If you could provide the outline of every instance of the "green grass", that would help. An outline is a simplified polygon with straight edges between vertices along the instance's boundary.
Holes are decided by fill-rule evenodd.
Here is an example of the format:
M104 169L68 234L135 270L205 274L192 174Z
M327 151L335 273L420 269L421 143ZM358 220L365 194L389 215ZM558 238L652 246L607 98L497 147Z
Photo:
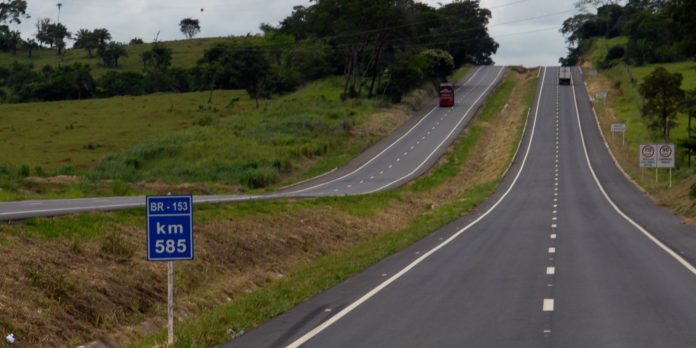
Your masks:
M630 123L627 136L639 142L654 141L661 141L660 135L649 130L646 126L640 111L642 103L640 94L637 88L633 86L626 69L621 63L603 72L615 81L619 81L623 94L616 99L615 104L617 116ZM682 62L653 64L627 67L639 87L645 77L658 67L662 67L673 73L683 74L682 89L689 90L696 88L696 61L686 61ZM606 55L606 46L611 46L618 43L625 43L627 38L621 37L608 40L596 39L588 55L593 63L595 58ZM670 138L674 141L687 137L687 117L683 114L679 114L676 119L678 126L670 131Z
M285 311L315 294L340 282L424 237L475 207L493 191L499 182L499 178L474 187L462 195L466 198L439 206L417 217L406 227L397 231L393 231L357 245L342 253L323 256L291 272L281 279L270 283L229 303L194 316L178 324L176 347L204 347L216 345L230 339L229 330L237 332L243 329L248 330ZM461 169L463 161L474 147L469 135L459 139L448 154L446 163L439 165L427 175L416 180L415 184L396 190L367 196L323 198L300 203L321 205L330 204L355 214L371 214L400 198L402 192L417 192L440 185ZM511 88L510 83L506 82L493 93L481 112L483 119L476 118L470 127L476 127L502 108ZM166 334L162 331L131 345L135 347L150 347L164 340ZM535 85L532 81L526 86L529 90L525 96L527 108L531 104ZM285 207L284 203L276 202L272 206L276 208ZM519 138L522 133L521 128L517 133Z
M163 180L169 182L218 182L241 183L253 188L264 187L279 182L281 176L302 167L306 159L327 159L328 163L320 163L321 170L341 164L353 157L359 150L376 139L351 139L350 133L354 126L367 120L377 104L377 100L352 100L346 103L340 100L341 79L332 78L310 84L299 91L276 99L264 105L261 109L235 114L220 120L214 127L194 127L142 143L110 155L96 165L93 174L98 179L117 179L129 182L144 180Z
M33 170L37 165L49 172L65 166L72 166L79 170L88 169L108 154L156 138L192 127L208 118L216 125L224 118L253 108L253 104L244 91L214 91L213 110L208 110L208 92L200 92L177 94L157 94L139 97L119 97L104 99L18 104L0 104L0 143L3 149L0 153L0 164L29 165ZM227 107L232 98L239 98L240 102L231 108Z
M610 39L594 39L589 43L591 46L590 50L585 56L593 65L594 67L598 67L605 58L609 49L610 48L617 45L621 45L625 47L628 41L626 37L621 36Z
M62 65L70 65L74 63L81 63L90 65L96 78L112 70L141 72L143 67L141 57L142 53L151 49L151 44L128 46L128 56L119 59L119 68L114 69L103 67L99 57L89 58L86 50L80 49L68 49L62 60L54 50L43 48L34 51L31 58L21 51L15 56L10 53L0 53L0 66L9 65L16 61L24 63L32 63L37 70L47 65L55 66ZM189 68L195 66L197 61L203 56L204 50L217 43L238 40L234 38L204 38L200 39L184 40L164 42L165 46L172 49L172 67Z
M132 193L128 183L159 180L174 184L183 182L236 184L257 188L296 181L322 173L346 163L366 147L380 139L384 134L369 133L351 134L354 128L366 122L382 100L355 99L345 102L340 100L341 78L333 77L311 83L294 93L263 102L257 110L244 91L215 91L212 104L207 104L208 93L162 94L143 96L42 103L0 105L0 143L5 151L0 152L0 175L1 199L17 199L23 176L65 174L85 176L79 185L74 184L62 190L43 190L33 196L50 197L80 197L105 188L95 189L103 179L114 180L110 193L120 195Z

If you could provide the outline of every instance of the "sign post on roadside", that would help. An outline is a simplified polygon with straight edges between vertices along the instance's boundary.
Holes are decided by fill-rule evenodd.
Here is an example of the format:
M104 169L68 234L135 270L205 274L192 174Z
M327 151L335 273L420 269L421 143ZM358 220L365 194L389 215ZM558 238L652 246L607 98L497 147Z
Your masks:
M193 216L192 195L184 196L148 196L146 200L147 222L147 256L149 261L167 261L168 265L168 327L167 344L170 348L174 343L174 266L173 261L192 260L194 247L193 238Z
M642 173L642 178L644 173L644 168L656 168L656 183L657 181L657 149L655 144L640 144L640 165Z
M614 133L618 132L622 133L622 145L626 144L625 143L625 133L627 128L625 123L613 123L611 125L612 139L614 135Z
M675 144L659 144L657 151L657 168L669 168L669 188L672 184L672 170L675 166Z

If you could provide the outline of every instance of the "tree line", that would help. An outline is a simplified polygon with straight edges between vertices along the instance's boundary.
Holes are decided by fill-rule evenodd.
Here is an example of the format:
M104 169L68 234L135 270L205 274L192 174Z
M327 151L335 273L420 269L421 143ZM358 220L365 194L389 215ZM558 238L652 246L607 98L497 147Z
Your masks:
M627 44L610 47L601 67L609 67L620 58L634 64L655 63L677 61L696 57L696 2L689 0L628 0L624 6L617 0L578 0L576 5L582 12L565 20L560 31L566 36L568 47L568 55L558 60L564 65L576 65L581 54L590 48L592 39L597 37L610 38L621 36L627 37ZM597 6L596 14L585 10L592 6Z
M208 48L193 68L171 67L171 49L163 43L156 42L140 57L143 64L142 72L118 72L118 59L128 54L128 45L112 41L107 29L81 29L73 35L61 24L42 19L37 22L37 36L33 43L16 44L7 38L16 34L5 23L17 23L26 16L26 0L0 1L0 50L16 52L23 44L29 56L34 48L42 45L54 49L59 56L65 53L65 39L72 38L76 41L72 49L84 49L88 58L100 57L102 66L114 69L97 79L92 76L90 65L82 64L35 69L29 64L15 63L7 67L0 67L0 101L9 102L73 99L122 95L140 95L155 92L180 92L210 90L221 88L243 88L257 101L272 94L290 91L307 82L330 75L344 75L343 98L368 97L386 97L397 103L404 93L425 82L440 83L456 68L464 64L491 64L498 45L488 34L487 25L491 17L490 11L480 7L478 1L456 1L436 8L411 0L318 0L307 6L296 6L291 14L277 25L261 24L262 34L236 38ZM179 23L182 33L190 39L200 31L199 20L187 18ZM133 39L129 45L142 43L141 39Z

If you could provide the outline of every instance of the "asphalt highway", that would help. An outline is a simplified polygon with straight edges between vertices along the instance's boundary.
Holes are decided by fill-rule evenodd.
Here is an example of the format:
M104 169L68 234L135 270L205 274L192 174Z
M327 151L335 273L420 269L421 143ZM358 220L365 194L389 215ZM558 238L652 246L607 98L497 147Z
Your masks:
M314 297L227 344L223 347L640 347L696 347L696 270L688 261L693 259L695 227L681 223L674 215L655 205L623 176L607 153L579 70L574 69L571 86L558 86L558 68L544 68L541 74L535 102L521 148L510 171L497 191L477 211L456 221L344 282Z
M194 203L218 203L268 199L367 194L400 186L427 171L437 160L470 121L487 96L501 80L505 67L493 66L484 66L472 69L456 91L456 102L453 108L441 108L433 104L394 132L391 136L372 147L342 168L326 175L273 193L257 195L224 195L194 196ZM37 216L50 216L100 210L117 210L141 207L145 206L145 197L113 197L5 202L0 203L0 220L14 220Z

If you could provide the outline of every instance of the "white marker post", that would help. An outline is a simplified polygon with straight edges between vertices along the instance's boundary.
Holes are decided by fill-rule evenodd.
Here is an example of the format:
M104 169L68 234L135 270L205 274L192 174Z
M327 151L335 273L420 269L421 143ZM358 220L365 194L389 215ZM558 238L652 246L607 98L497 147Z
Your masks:
M168 325L167 346L172 347L174 343L174 265L173 261L168 261L168 308L167 312L168 320L167 319Z

